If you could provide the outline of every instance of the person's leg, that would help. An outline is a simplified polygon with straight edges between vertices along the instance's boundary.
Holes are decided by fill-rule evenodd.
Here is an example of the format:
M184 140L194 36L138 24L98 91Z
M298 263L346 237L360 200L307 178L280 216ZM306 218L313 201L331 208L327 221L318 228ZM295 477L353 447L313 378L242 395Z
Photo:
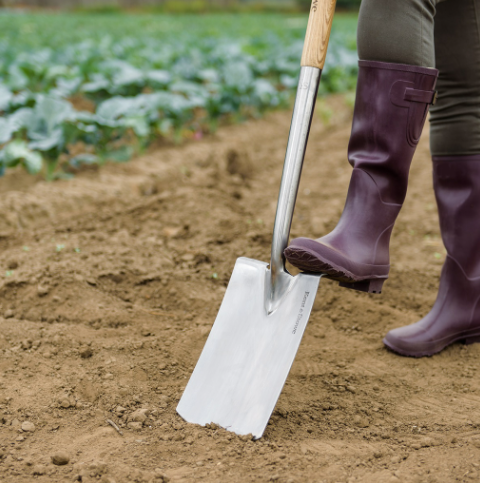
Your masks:
M435 19L435 38L436 66L440 72L437 86L438 92L438 102L432 107L430 120L431 130L431 151L433 156L456 156L480 154L480 0L448 0L438 5L438 13Z
M353 170L345 207L337 227L329 234L317 240L295 238L283 253L291 264L305 271L325 273L345 287L379 294L389 272L389 242L394 223L403 203L406 194L410 164L423 128L429 105L434 99L434 88L438 72L430 67L433 63L433 28L434 0L363 0L359 23L359 72L352 130L348 151L348 158Z
M363 0L361 4L358 23L357 40L358 55L361 60L366 60L406 64L435 68L434 27L434 19L437 0Z
M447 257L441 275L439 292L434 306L427 316L415 324L390 331L384 339L385 346L401 354L416 357L435 354L454 341L480 342L480 0L448 0L438 6L435 28L436 59L440 72L438 85L439 99L431 114L431 148L433 156L433 170L434 186L440 218L441 233L447 252Z

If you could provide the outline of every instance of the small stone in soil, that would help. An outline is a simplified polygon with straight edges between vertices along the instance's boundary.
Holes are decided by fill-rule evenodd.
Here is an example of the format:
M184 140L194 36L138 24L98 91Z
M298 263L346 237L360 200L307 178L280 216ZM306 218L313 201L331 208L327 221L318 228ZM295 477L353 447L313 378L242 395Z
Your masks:
M32 422L28 421L24 421L21 426L21 429L25 432L34 432L35 430L35 426Z
M121 415L125 413L126 412L126 408L125 408L121 406L117 406L115 410L115 411L117 415Z
M29 339L26 339L21 342L22 349L27 350L31 349L33 345L33 341Z
M64 408L66 409L71 407L72 406L72 402L70 400L68 396L64 396L60 398L58 402L60 407Z
M42 297L48 295L49 291L50 290L46 287L42 286L39 285L37 289L37 293L39 297Z
M70 460L70 457L64 452L60 451L51 456L52 463L55 465L60 466L68 464Z

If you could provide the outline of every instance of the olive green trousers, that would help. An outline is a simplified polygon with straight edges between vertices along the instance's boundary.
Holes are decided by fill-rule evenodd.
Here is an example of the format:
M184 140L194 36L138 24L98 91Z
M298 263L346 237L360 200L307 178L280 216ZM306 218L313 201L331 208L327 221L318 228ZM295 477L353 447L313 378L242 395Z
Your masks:
M362 0L358 26L358 51L360 59L432 67L436 67L439 71L437 103L430 109L431 149L433 156L456 156L480 154L480 0Z

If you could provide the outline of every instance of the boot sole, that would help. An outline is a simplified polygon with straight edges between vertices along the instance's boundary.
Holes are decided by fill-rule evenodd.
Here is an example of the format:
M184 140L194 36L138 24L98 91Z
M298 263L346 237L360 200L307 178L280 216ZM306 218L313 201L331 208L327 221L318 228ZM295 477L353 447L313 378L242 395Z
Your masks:
M329 263L320 259L308 250L296 247L288 247L284 252L288 261L293 265L303 271L313 273L319 273L326 274L327 278L334 280L339 282L340 287L346 288L367 293L380 294L384 283L388 277L380 278L368 278L362 279L347 271L335 266L333 263Z
M462 343L466 345L470 345L476 343L480 343L480 333L478 334L474 334L467 336L463 335L455 338L444 345L441 348L429 351L427 350L416 352L410 352L400 349L396 347L384 338L383 341L384 345L390 350L395 353L403 356L416 358L432 356L442 351L450 345L458 342Z

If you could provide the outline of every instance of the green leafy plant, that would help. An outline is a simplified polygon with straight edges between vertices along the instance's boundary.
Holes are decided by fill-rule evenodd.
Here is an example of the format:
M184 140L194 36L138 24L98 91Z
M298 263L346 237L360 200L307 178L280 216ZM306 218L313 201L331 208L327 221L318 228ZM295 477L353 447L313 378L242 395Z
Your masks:
M23 166L30 174L42 173L49 179L68 176L84 166L101 164L107 160L124 162L159 137L177 143L185 139L197 139L216 129L218 125L260 116L266 111L289 105L296 89L306 18L277 15L214 15L198 16L136 15L51 15L43 16L3 14L0 18L1 37L0 42L0 113L0 175L8 168ZM355 44L355 16L336 21L329 46L328 61L323 72L321 94L350 91L355 84L357 65Z

